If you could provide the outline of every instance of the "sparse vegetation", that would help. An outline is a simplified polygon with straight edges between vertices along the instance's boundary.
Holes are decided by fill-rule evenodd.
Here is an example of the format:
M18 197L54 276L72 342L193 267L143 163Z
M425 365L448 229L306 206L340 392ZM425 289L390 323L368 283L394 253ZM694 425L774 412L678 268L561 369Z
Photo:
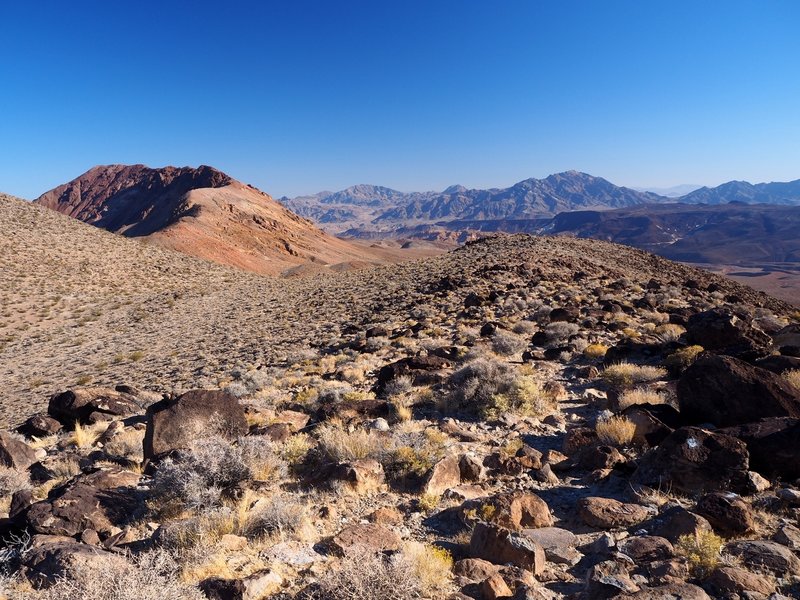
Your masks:
M601 372L601 376L604 381L613 387L621 389L625 389L637 384L646 383L665 377L668 374L666 370L658 367L637 365L625 362L621 362L607 367Z
M635 433L636 427L634 423L627 418L622 416L613 416L609 418L598 420L596 427L597 435L601 442L617 446L626 446L630 444Z
M692 575L702 580L706 578L720 563L721 552L725 542L721 537L712 532L701 531L694 535L689 534L680 536L675 547L677 554L684 557L687 561Z

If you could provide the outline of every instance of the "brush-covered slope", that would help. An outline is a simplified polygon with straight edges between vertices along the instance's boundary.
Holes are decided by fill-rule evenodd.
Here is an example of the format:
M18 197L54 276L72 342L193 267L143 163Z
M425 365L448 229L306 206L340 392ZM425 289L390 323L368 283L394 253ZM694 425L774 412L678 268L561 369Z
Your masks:
M79 177L40 196L36 203L101 228L130 237L142 237L153 243L216 262L265 274L277 274L297 265L312 263L330 265L358 261L373 262L383 259L365 249L326 234L304 218L297 216L263 192L235 180L220 171L208 166L152 169L142 165L97 166Z
M474 243L442 256L359 271L325 272L313 278L287 279L267 278L218 265L112 234L23 201L8 199L0 201L0 395L2 421L12 424L42 408L49 394L78 383L113 384L124 382L155 390L221 386L234 372L300 359L307 349L335 345L357 335L372 323L392 322L413 332L457 323L469 293L499 293L497 311L520 296L541 297L543 302L557 303L561 289L595 290L600 296L588 302L602 304L601 296L619 280L632 287L631 297L644 296L651 277L670 289L692 278L702 286L717 282L720 293L737 295L745 304L785 310L784 304L731 281L633 249L599 241L568 238L509 236ZM698 302L709 295L685 292L675 303Z

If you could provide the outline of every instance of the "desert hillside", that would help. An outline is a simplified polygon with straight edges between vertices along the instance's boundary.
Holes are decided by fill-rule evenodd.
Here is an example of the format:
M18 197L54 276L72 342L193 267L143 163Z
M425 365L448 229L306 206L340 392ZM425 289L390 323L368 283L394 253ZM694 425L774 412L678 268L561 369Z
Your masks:
M110 165L95 167L72 181L57 187L36 199L35 203L90 224L129 237L136 237L151 243L222 264L264 274L277 275L299 265L333 266L338 270L375 263L396 261L437 253L435 247L405 253L398 245L379 248L343 241L325 233L307 220L296 215L264 193L208 166L152 169L142 165Z
M596 240L518 235L483 239L432 259L291 279L255 275L98 229L40 206L3 196L0 200L0 341L0 398L4 430L0 434L0 596L4 600L203 600L259 598L275 600L460 600L755 599L799 597L800 589L798 510L800 506L800 315L787 304L726 279L630 248Z

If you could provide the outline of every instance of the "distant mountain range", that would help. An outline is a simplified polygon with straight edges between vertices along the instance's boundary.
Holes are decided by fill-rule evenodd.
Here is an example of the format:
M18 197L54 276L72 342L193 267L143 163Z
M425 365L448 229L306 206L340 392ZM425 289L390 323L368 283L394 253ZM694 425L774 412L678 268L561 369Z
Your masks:
M412 226L455 221L526 220L552 217L559 213L590 209L607 210L649 204L676 202L688 204L726 204L732 202L790 205L800 205L800 182L751 184L746 182L731 182L715 187L679 186L662 190L667 195L617 186L602 178L575 171L568 171L540 179L527 179L507 188L469 189L457 184L439 192L402 192L381 186L357 185L338 192L321 192L312 196L280 199L290 210L310 219L331 233L365 236L372 232L387 233ZM689 191L678 197L676 193Z

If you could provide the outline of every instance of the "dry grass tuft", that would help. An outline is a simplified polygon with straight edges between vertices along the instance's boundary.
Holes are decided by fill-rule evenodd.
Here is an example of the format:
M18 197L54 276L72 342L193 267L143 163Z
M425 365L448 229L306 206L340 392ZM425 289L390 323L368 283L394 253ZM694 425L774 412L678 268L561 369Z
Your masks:
M788 371L784 373L784 377L792 388L798 393L800 394L800 369L794 369Z
M633 439L636 428L635 424L626 417L618 416L614 416L607 419L599 420L596 425L596 432L601 442L612 445L619 446L626 446L630 444Z
M621 362L607 367L601 372L601 378L613 387L624 389L640 383L647 383L664 377L668 374L665 369L658 367L637 365L625 362Z
M668 401L666 395L660 392L649 390L646 388L641 387L639 388L625 390L619 397L618 401L619 409L622 410L634 405L647 404L652 404L657 405L664 404Z
M588 358L594 359L598 359L604 357L608 350L608 346L598 343L590 344L584 349L583 354Z

